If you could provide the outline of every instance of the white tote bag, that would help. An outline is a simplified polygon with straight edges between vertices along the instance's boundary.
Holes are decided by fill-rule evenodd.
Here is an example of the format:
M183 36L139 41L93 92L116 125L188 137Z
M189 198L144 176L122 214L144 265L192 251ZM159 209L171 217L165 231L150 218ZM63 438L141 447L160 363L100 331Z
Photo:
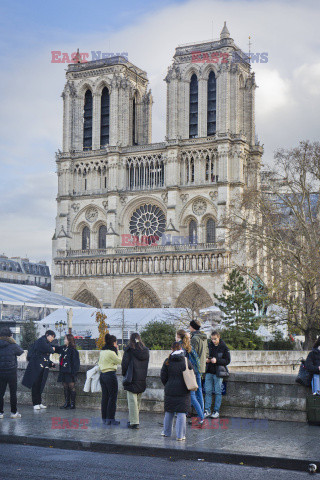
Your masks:
M188 362L187 358L185 358L186 368L182 373L183 373L183 376L187 389L191 391L195 391L198 389L198 385L197 383L195 374L193 369L190 370L188 366Z

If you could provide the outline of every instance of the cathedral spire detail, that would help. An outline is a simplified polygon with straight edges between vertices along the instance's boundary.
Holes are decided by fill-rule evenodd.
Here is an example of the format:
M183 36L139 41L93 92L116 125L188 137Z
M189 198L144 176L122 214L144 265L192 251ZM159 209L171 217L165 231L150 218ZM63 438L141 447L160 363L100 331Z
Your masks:
M220 39L230 38L228 37L230 37L230 33L226 25L226 21L225 20L223 28L220 34Z

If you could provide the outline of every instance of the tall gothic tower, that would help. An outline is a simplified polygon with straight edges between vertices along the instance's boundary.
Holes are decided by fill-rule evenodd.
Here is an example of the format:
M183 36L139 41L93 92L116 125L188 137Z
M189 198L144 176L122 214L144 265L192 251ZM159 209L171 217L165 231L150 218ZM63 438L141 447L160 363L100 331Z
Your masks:
M167 86L167 121L165 142L151 144L151 114L152 100L146 73L122 57L69 65L63 97L64 104L63 151L57 154L58 186L56 228L53 240L53 291L95 306L132 307L190 306L196 308L213 305L213 293L219 293L228 268L232 262L246 263L246 254L230 251L222 219L226 215L232 198L240 196L247 185L259 183L262 148L255 139L254 97L256 85L248 60L234 42L225 24L218 40L179 46L165 79Z

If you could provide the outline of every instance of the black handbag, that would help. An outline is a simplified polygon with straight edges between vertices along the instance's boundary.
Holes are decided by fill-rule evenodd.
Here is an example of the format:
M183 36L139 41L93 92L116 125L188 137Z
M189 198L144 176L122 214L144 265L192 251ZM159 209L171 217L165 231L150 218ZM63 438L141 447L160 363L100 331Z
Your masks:
M126 373L123 378L123 387L128 386L132 383L133 377L133 359L131 358L129 362L128 367Z
M298 374L295 380L295 382L299 384L307 387L311 385L312 377L313 379L313 374L307 370L306 366L305 365L305 360L301 358L301 362Z
M220 378L228 378L230 374L229 375L229 371L227 367L228 366L221 365L217 365L216 368L216 376Z

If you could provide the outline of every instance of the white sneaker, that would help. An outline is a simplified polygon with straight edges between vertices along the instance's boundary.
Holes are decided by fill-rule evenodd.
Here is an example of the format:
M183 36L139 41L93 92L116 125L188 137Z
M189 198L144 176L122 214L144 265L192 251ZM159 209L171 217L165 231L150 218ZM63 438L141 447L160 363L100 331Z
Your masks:
M3 419L4 418L4 414L2 413L0 413L0 419Z
M41 404L39 405L40 409L45 409L48 407L42 404Z
M12 419L21 418L21 414L17 412L14 414L15 413L11 413L10 418Z
M186 439L186 437L181 437L183 438L177 438L177 441L185 441Z
M219 412L213 412L210 416L210 418L219 418Z
M36 405L32 408L35 410L40 410L41 409L40 405Z
M205 410L204 413L204 418L206 418L210 417L210 412Z

